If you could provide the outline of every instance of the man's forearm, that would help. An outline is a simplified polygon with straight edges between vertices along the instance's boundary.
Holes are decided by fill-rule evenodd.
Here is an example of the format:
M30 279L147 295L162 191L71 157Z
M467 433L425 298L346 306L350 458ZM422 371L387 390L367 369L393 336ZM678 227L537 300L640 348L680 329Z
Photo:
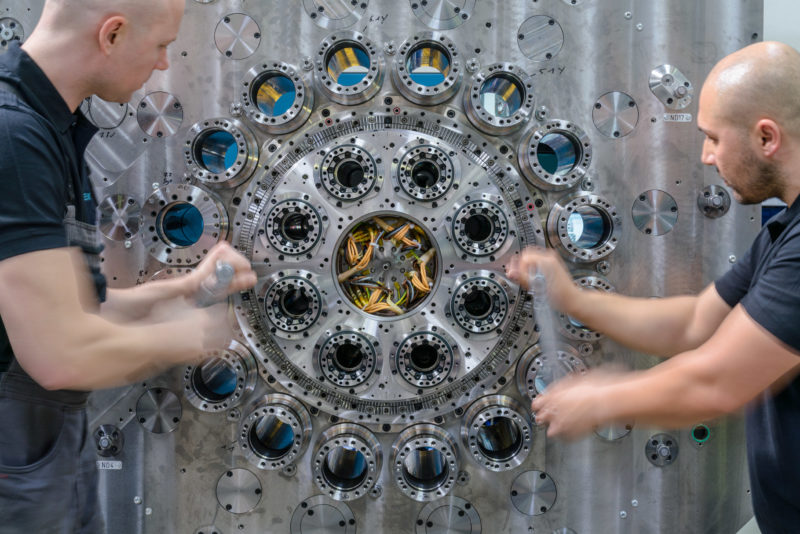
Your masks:
M142 319L149 315L156 304L174 298L191 296L195 289L190 279L186 277L177 278L154 281L124 289L109 289L107 293L107 299L101 306L101 314L110 321L117 322L123 322Z

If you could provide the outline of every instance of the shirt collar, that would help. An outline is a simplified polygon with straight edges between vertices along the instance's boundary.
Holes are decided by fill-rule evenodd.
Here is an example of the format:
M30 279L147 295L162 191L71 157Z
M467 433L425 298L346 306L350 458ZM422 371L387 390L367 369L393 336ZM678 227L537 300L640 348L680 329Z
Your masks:
M794 200L792 205L774 217L766 225L772 241L774 242L790 223L800 215L800 196Z
M7 51L0 60L0 77L13 84L17 87L26 103L43 116L51 121L58 131L64 133L75 123L76 118L60 94L46 75L30 56L23 50L17 42L9 43Z

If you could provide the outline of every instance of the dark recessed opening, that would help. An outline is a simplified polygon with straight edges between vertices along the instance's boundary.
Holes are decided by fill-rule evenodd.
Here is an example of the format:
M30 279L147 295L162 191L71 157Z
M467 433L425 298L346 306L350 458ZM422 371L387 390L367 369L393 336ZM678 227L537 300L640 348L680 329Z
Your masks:
M419 187L425 189L429 188L436 184L439 180L439 169L433 162L424 160L417 163L413 168L411 172L411 176L414 183Z
M492 298L486 291L479 289L475 289L468 292L464 297L464 308L470 316L476 319L480 319L486 317L492 310Z
M427 344L421 344L413 347L410 352L409 356L413 367L417 370L423 372L427 372L432 370L438 365L439 355L436 348Z
M336 167L335 172L336 179L338 183L347 188L356 188L365 181L364 170L362 166L358 162L352 161L344 161Z
M482 242L489 238L493 232L493 226L491 220L483 214L473 214L464 221L464 230L467 237L474 242Z
M344 343L337 347L334 356L334 361L337 367L343 371L353 371L358 369L363 362L365 355L359 346L349 343Z
M303 289L295 287L290 287L281 297L280 304L283 311L289 315L295 317L302 317L308 312L311 306L311 300Z

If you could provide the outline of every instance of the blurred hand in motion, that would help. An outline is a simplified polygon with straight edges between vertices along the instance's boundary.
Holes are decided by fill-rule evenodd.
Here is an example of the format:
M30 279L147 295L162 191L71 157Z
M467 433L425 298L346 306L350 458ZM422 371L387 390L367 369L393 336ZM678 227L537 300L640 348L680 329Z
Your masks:
M571 304L577 300L581 290L577 287L558 254L554 251L536 247L530 247L523 250L521 254L513 259L507 269L507 275L525 289L529 289L529 282L537 271L543 275L546 281L548 297L551 306L561 311L568 312Z
M535 417L536 425L547 425L547 436L574 439L591 432L597 427L610 422L604 402L609 389L625 378L626 373L597 369L582 375L572 374L548 386L545 392L537 396L531 403L531 409Z
M234 268L234 275L227 289L228 295L253 287L257 281L257 277L251 266L250 261L237 251L226 241L222 241L211 248L204 258L191 273L185 276L190 277L190 295L195 295L205 280L216 276L216 267L218 262L227 263Z

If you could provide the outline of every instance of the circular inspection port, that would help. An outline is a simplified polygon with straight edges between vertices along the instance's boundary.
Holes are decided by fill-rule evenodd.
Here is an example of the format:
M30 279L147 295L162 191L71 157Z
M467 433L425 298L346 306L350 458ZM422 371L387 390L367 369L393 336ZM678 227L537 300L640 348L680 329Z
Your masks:
M344 343L336 347L333 360L336 366L341 370L345 372L351 372L360 368L366 356L360 347L351 343Z
M358 186L365 181L365 172L363 167L359 162L352 160L345 160L336 167L334 172L337 182L343 187L351 189L358 189Z
M704 424L700 424L693 427L691 433L693 439L697 444L701 445L706 442L710 438L711 434L709 427Z
M407 455L403 464L403 478L409 486L423 492L429 492L435 490L440 487L448 480L449 472L449 465L441 451L432 447L417 447Z
M464 308L471 319L482 319L488 316L493 309L493 304L491 295L487 291L477 288L464 294Z
M413 82L426 87L432 87L443 83L450 73L450 54L445 48L432 43L426 42L414 48L408 53L406 61L406 69L410 77Z
M168 205L162 209L157 218L156 223L159 236L162 240L176 247L188 247L193 245L201 238L204 228L203 216L197 207L188 202L179 201Z
M343 42L331 48L326 57L325 62L328 74L333 82L339 85L348 87L353 86L359 83L365 78L369 71L371 65L369 55L361 46L351 42Z
M195 392L202 398L210 402L219 402L227 398L235 392L237 385L237 374L229 361L221 358L213 358L201 366L196 367L192 373L192 386Z
M511 419L507 417L496 417L485 421L478 431L477 440L477 444L480 451L486 457L496 461L501 462L513 457L519 452L523 441L519 426Z
M439 360L439 354L436 348L427 344L421 344L412 348L409 354L409 357L413 368L416 370L424 373L433 371L438 366Z
M568 174L574 170L577 163L581 158L581 146L578 140L572 136L564 133L554 133L547 133L539 142L537 153L537 159L542 168L547 172L554 175L562 176Z
M313 229L308 216L309 215L299 212L287 213L282 219L280 223L280 228L282 236L290 241L299 242L306 240Z
M480 101L481 105L486 112L495 117L502 118L509 118L522 108L524 96L524 90L517 79L503 74L499 74L489 78L483 82L480 88Z
M440 177L439 169L436 164L428 160L422 160L415 164L411 171L411 179L419 188L428 189L434 186L439 181Z
M567 234L571 242L577 247L581 249L592 249L598 247L607 241L611 234L613 229L613 224L606 213L591 206L579 206L574 212L570 214L567 223Z
M199 164L207 171L213 174L220 174L230 169L236 163L238 156L238 147L235 137L229 131L211 129L201 134L194 144L194 160Z
M277 460L287 455L291 450L295 440L295 433L291 426L274 415L265 415L260 417L252 427L248 436L249 444L251 448L258 456L271 461Z
M368 473L368 469L367 462L363 453L354 448L346 446L339 446L327 453L323 466L322 472L326 483L337 490L342 491L350 491L362 485L366 478Z
M476 213L469 216L464 222L464 231L467 238L476 243L486 241L494 232L492 221L489 217L479 213Z
M303 288L292 287L282 294L280 301L281 310L293 318L299 318L305 316L308 312L312 305L312 300Z
M269 117L278 117L284 114L290 110L296 98L296 89L295 84L288 76L272 72L264 75L256 79L252 86L251 93L251 98L260 112Z

